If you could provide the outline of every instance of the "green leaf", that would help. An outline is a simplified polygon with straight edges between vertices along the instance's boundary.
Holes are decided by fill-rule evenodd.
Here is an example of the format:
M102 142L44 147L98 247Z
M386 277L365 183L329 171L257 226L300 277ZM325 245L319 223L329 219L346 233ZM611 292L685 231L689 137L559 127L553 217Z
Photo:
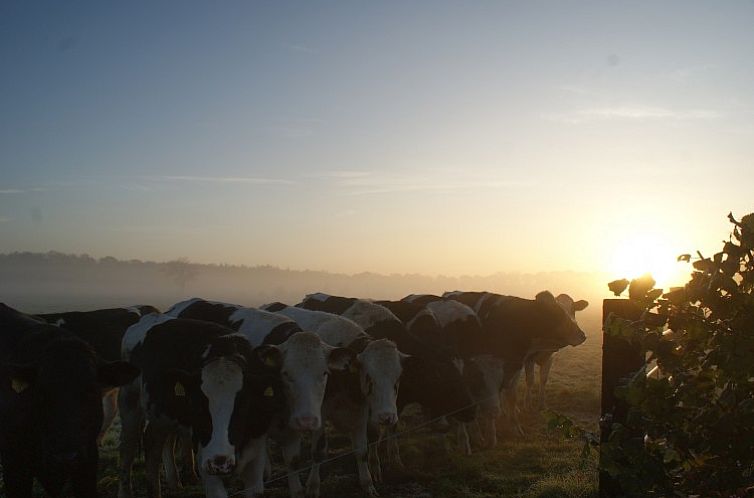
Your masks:
M616 296L620 296L625 290L629 285L629 280L625 279L616 280L608 283L608 287L611 292Z

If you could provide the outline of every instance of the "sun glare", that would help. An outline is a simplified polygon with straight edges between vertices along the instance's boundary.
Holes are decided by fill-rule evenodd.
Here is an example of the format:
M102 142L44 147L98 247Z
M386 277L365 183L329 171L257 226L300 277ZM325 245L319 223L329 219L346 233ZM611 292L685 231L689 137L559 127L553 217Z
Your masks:
M687 263L677 262L677 256L683 252L676 249L669 243L660 237L643 234L628 238L621 243L615 245L609 267L609 271L617 278L623 278L632 279L649 272L657 282L656 287L667 289L672 286L682 285L687 278L690 269Z

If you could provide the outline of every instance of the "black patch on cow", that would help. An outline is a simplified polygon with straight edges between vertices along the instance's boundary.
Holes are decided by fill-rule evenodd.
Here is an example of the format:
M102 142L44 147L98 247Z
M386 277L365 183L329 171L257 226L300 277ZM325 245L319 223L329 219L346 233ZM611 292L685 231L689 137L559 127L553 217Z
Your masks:
M282 310L288 307L289 306L285 304L280 302L275 302L264 305L259 309L261 309L272 312L277 312Z
M302 302L295 306L308 310L321 311L341 315L358 300L355 298L350 298L335 296L329 296L324 300L319 300L311 297L307 298Z
M229 317L238 309L234 306L218 303L211 303L203 300L199 300L184 308L178 315L179 318L183 318L208 321L215 323L224 324L229 323Z
M140 320L140 315L123 308L115 308L84 312L72 312L38 315L49 323L56 324L59 320L63 320L61 327L72 332L80 338L92 346L99 356L109 361L115 361L121 359L121 346L122 338L128 328ZM150 307L144 308L156 309Z
M263 344L275 345L279 345L283 343L295 333L301 332L301 329L296 322L286 322L274 327L263 340Z

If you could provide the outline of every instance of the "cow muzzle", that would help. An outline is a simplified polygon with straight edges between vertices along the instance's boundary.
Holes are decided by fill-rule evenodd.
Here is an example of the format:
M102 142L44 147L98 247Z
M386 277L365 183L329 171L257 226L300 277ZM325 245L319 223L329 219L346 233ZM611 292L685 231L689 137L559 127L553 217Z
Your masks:
M320 420L318 417L311 415L307 415L303 416L299 416L292 418L291 423L292 428L299 431L311 431L319 429L320 425Z
M378 414L378 418L378 422L380 426L387 427L391 427L397 423L398 417L396 413L386 412Z
M231 473L234 469L236 464L235 459L233 456L216 455L205 462L205 467L209 475L226 475Z

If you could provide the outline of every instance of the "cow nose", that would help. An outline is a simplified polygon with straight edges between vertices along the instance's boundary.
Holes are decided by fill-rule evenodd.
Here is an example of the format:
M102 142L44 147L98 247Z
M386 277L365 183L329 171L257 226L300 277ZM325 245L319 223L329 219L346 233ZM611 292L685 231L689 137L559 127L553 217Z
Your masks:
M319 418L315 416L299 416L294 419L295 428L299 430L304 430L309 431L318 429L320 424L319 422Z
M223 475L231 473L235 466L235 458L222 455L217 455L207 461L206 466L208 473L212 475Z
M387 426L391 426L396 424L397 420L397 415L393 413L381 413L378 418L380 425Z

